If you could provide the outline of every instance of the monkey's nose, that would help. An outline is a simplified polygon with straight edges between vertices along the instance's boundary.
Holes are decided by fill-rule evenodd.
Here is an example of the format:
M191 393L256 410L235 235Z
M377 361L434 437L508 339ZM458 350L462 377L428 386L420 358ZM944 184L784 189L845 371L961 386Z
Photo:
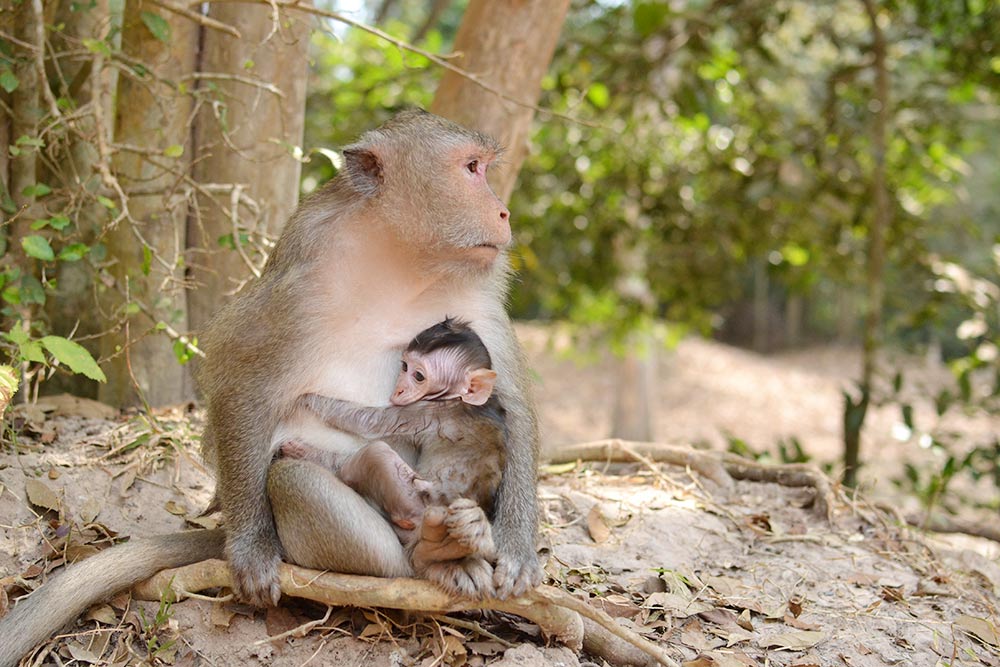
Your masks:
M503 207L500 212L500 218L505 221L509 219L510 214L508 209L505 207Z

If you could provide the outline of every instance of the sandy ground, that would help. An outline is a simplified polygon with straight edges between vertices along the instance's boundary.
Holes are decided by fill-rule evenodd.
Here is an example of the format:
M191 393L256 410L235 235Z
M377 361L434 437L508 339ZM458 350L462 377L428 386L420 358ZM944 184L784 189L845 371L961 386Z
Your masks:
M727 489L667 466L660 473L641 466L605 466L599 463L546 469L540 487L542 512L541 549L551 583L580 594L695 667L707 665L1000 665L999 552L984 540L931 540L900 527L862 500L836 503L832 523L815 511L812 491L742 481ZM213 481L200 467L191 443L198 430L197 414L174 410L162 414L159 435L138 416L103 418L86 407L61 405L50 411L21 414L18 450L0 453L0 582L12 596L58 572L64 556L85 553L110 530L121 536L168 532L184 528L208 501ZM42 664L74 664L337 665L588 665L594 657L547 644L533 625L505 615L456 615L456 622L368 610L339 610L305 636L270 642L266 638L325 615L325 608L288 601L269 613L198 599L172 605L169 617L155 621L158 604L118 597L42 652ZM690 340L658 361L656 436L665 441L723 447L728 432L763 450L794 434L817 461L835 461L839 447L839 388L858 366L850 351L825 349L765 358L706 341ZM581 366L551 350L545 329L520 328L537 376L545 448L607 436L614 380L609 361ZM887 480L899 474L897 458L916 446L891 438L896 411L881 408L874 413L866 447L878 454L866 470L870 494L909 504ZM962 421L970 439L1000 431L997 423L979 418ZM921 382L940 382L938 369L924 369ZM918 424L927 409L918 405Z

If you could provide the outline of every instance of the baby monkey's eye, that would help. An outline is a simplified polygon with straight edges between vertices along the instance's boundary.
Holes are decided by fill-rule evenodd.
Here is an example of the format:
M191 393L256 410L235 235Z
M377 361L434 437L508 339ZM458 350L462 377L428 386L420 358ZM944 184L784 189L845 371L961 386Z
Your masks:
M418 382L422 382L426 379L423 373L417 370L414 374L414 379Z
M467 165L467 169L473 174L477 173L479 164L479 160L471 160Z
M404 361L402 361L402 370L403 372L407 372L408 370L408 366L406 362Z

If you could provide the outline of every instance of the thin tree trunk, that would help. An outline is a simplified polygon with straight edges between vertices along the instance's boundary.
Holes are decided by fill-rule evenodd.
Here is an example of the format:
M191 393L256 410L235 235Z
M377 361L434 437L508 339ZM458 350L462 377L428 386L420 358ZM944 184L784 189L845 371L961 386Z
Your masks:
M123 75L119 82L114 136L118 143L142 146L148 153L120 151L114 157L115 171L129 178L121 185L141 184L145 190L162 188L162 193L130 196L128 205L134 222L123 221L105 237L110 256L118 260L110 269L116 283L108 291L104 309L109 317L105 327L124 321L128 323L102 339L102 356L114 358L105 370L109 381L99 389L100 400L113 405L131 405L143 398L152 406L181 402L189 397L184 368L177 362L170 339L156 330L159 322L186 332L186 298L183 282L187 200L177 187L187 170L191 155L188 126L192 110L192 98L166 82L181 82L194 71L200 28L193 21L163 10L148 0L128 0L125 7L122 49L126 55L146 65L154 75L139 79ZM165 44L152 33L141 18L147 12L159 15L169 26L169 42ZM177 157L178 147L184 152Z
M656 358L652 336L644 331L633 335L628 343L629 348L624 357L616 361L616 387L613 400L612 423L610 437L628 440L648 442L653 440L652 417L652 407L656 370Z
M431 0L430 5L430 9L424 22L411 38L411 42L415 44L421 42L431 29L433 29L446 9L450 6L452 0Z
M805 298L802 294L796 293L792 293L787 296L785 319L785 344L792 347L797 346L801 343L803 322L805 307Z
M541 81L551 61L570 0L470 0L453 46L457 57L451 61L529 107L510 102L453 72L444 72L430 111L496 137L505 147L504 167L491 174L490 181L500 198L507 201L512 193L518 172L527 152L527 142L534 110L541 92Z
M94 113L82 116L74 122L66 158L60 164L60 181L78 189L93 192L102 186L97 164L100 158L95 137L99 131L106 137L112 136L113 94L118 70L109 66L93 73L91 61L64 57L56 60L50 79L65 85L77 108L101 104L100 116L104 121L104 127L98 127ZM56 267L56 287L47 300L46 309L51 333L66 335L72 331L77 338L97 334L104 323L97 317L93 317L95 274L92 265L85 261L59 262ZM61 0L55 8L55 23L63 26L62 30L50 34L55 52L71 52L73 45L84 39L104 40L112 26L108 0L95 0L92 4L80 5L73 0ZM92 199L76 210L73 219L81 241L90 245L94 239L94 231L100 229L107 221L108 209ZM69 393L94 398L99 394L98 383L79 374L58 374L47 380L43 388L44 393ZM84 339L83 343L96 358L100 353L100 341Z
M862 0L871 25L873 66L875 81L873 100L876 104L872 128L872 146L875 160L871 176L871 186L874 208L869 229L866 280L867 303L864 323L862 372L860 383L861 398L855 409L861 411L857 419L845 421L844 483L849 486L855 485L860 458L861 433L867 406L870 402L873 380L882 340L882 317L884 302L885 236L891 223L891 211L885 166L890 98L890 86L886 58L887 47L884 34L878 20L879 9L874 0ZM848 398L845 414L849 413L851 402Z
M762 255L753 262L753 322L752 347L756 352L765 352L769 347L769 285L768 262Z
M225 186L215 198L199 197L201 217L193 216L187 225L191 275L197 287L189 296L190 328L201 331L216 310L257 272L266 258L266 238L275 236L296 205L301 164L293 157L291 148L302 144L309 30L309 17L291 10L274 17L270 6L233 3L211 4L208 16L238 29L242 39L214 30L204 31L200 75L200 89L211 97L212 103L203 103L196 119L195 143L198 159L193 168L194 179L204 186Z

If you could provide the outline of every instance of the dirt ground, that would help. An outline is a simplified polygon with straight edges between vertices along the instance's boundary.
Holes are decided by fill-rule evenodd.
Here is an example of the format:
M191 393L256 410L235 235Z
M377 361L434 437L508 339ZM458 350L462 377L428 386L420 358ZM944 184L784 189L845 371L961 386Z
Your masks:
M900 526L866 499L888 499L907 512L916 506L888 482L899 473L898 457L916 446L892 438L895 410L876 409L866 438L865 495L835 503L831 522L816 509L813 490L742 481L728 489L676 467L594 463L544 467L539 491L542 510L541 549L550 583L580 595L692 667L753 665L874 667L884 665L1000 665L1000 551L995 543L964 537L927 537ZM124 538L187 528L210 498L213 481L196 459L199 412L163 411L154 429L143 417L107 415L93 405L50 400L45 408L18 413L18 450L0 452L0 583L11 595L34 587L67 559L87 553L113 533ZM326 607L290 600L268 613L205 599L188 599L159 614L158 603L133 601L125 594L93 610L70 633L38 654L42 664L306 665L600 665L600 658L547 643L535 625L504 613L458 614L432 617L373 610L336 609L302 636L267 639L326 615ZM793 435L816 460L834 462L839 448L840 388L857 368L856 354L831 347L765 358L707 341L689 340L659 360L655 435L666 442L723 448L729 433L761 451ZM545 329L519 328L538 378L543 440L546 449L606 437L614 388L610 361L584 366L562 358ZM960 425L971 437L1000 432L997 421L965 418ZM914 395L941 379L940 369L928 367L913 384ZM917 405L918 422L930 419L927 405Z

